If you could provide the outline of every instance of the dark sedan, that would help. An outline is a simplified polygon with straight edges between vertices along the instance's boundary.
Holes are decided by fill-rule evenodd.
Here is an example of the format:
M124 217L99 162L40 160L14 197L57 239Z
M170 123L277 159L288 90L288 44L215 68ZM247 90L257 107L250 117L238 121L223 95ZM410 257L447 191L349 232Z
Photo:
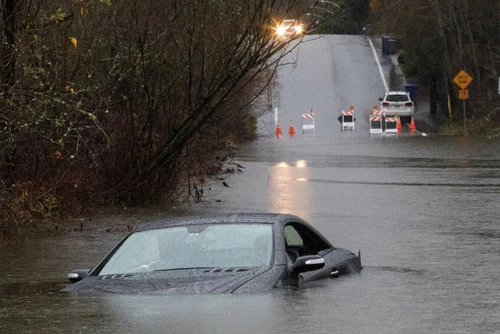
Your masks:
M160 220L143 225L128 235L92 270L75 270L67 276L74 283L62 290L77 293L148 293L171 294L222 293L249 293L267 291L280 286L301 285L308 281L336 277L349 273L358 272L362 269L360 257L345 249L335 247L311 225L297 216L285 214L262 214L241 213L202 217L188 217Z

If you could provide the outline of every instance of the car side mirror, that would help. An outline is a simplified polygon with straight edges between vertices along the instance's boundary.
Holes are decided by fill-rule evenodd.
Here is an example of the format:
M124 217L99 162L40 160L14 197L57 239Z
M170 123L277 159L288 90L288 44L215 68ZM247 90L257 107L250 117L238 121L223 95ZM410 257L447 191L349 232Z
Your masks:
M325 264L324 258L318 255L309 255L307 256L301 256L296 259L293 264L289 265L289 270L291 277L297 277L300 273L305 272L317 270L323 268Z
M383 98L380 98L377 100L382 101L383 101Z
M90 269L74 269L68 274L68 278L70 282L75 283L83 279L89 275L91 271Z

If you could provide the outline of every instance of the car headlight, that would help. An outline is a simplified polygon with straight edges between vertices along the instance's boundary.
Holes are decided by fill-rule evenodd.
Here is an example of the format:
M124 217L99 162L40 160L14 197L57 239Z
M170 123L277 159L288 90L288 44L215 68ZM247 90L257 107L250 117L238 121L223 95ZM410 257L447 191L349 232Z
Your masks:
M278 36L282 36L286 33L287 29L285 26L281 25L278 25L276 29L276 33Z

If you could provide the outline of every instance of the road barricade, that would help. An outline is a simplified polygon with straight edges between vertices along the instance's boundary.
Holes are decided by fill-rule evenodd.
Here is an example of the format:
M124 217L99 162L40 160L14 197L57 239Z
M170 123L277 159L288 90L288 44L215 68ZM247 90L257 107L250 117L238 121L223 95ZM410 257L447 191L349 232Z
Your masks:
M378 134L382 135L384 132L384 126L385 112L374 109L370 114L369 118L370 128L370 135L374 134Z
M355 129L355 123L354 110L353 106L350 106L350 110L342 111L340 116L341 128L342 131L349 130L354 131Z
M302 114L302 133L304 133L307 131L312 131L314 134L315 130L314 113L312 109L311 110L310 112L306 114Z
M387 134L397 134L398 132L398 128L397 126L398 122L398 118L396 117L385 117L385 126L384 133Z

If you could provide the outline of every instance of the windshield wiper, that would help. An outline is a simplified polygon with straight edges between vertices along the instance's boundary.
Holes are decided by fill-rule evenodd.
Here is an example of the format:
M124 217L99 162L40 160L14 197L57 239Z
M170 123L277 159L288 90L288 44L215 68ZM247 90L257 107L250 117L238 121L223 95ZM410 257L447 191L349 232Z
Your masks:
M169 268L154 270L155 272L164 271L168 271L185 270L199 270L214 269L218 267L181 267L179 268Z

